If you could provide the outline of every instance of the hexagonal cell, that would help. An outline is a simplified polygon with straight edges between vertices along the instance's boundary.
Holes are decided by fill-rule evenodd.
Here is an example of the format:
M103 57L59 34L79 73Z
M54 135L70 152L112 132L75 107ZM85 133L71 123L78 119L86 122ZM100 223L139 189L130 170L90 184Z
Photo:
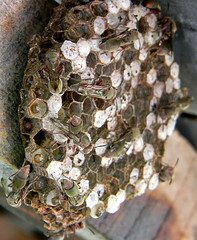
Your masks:
M33 189L36 191L41 191L46 188L46 187L48 184L48 179L46 177L42 176L41 176L37 182L36 180L34 184L33 185Z
M146 102L138 100L135 103L135 108L136 120L137 118L139 128L141 132L143 131L145 127L146 113L148 102L148 101Z
M124 60L127 65L130 65L133 60L134 58L135 60L136 55L140 54L136 51L126 50L128 51L124 51L123 56Z
M32 117L39 118L43 118L47 115L48 111L47 103L45 101L38 99L37 99L31 103L28 109L29 113Z
M95 53L91 53L87 56L86 61L87 67L89 67L94 68L97 62L98 62L98 58L96 54Z
M144 150L143 149L143 154L145 161L151 161L155 158L154 157L155 154L153 145L149 144L146 144Z
M157 119L156 118L156 114L153 112L151 112L147 115L146 120L146 127L148 127L148 128L155 124Z
M73 86L71 85L76 85L77 86L81 81L81 76L78 74L70 74L70 76L68 80L68 86L71 87Z
M97 183L96 178L96 174L93 172L89 172L87 178L89 181L89 185L90 189L94 188L94 187L96 184Z
M139 99L143 99L143 98L147 100L145 101L149 101L150 99L153 95L153 90L150 86L143 84L138 84L138 86L136 90L136 97Z
M140 196L145 193L146 190L148 185L146 180L142 179L138 180L135 186L135 196Z
M86 133L82 133L82 131L79 135L80 139L80 146L84 148L86 148L91 145L91 142L89 137Z
M107 135L110 133L107 131L107 123L105 122L103 126L97 129L97 135L100 136L100 137L105 139L106 137L107 139Z
M62 148L60 144L57 144L57 148L56 146L55 151L54 149L52 153L54 160L59 161L63 161L64 158L66 153L66 148L62 146Z
M125 85L125 92L128 92L125 94L130 95L131 93L131 89L130 91L131 87L131 82L129 81L130 82L126 82Z
M52 135L46 131L44 130L40 130L33 138L35 142L35 144L36 144L41 147L47 147L51 146L53 139Z
M90 134L92 142L94 142L95 137L96 139L97 132L95 128L91 127L88 131L89 135Z
M163 141L158 141L157 144L154 145L155 150L157 147L159 155L162 156L163 156L165 150L164 143Z
M142 167L144 165L145 161L144 162L143 152L138 152L136 155L135 162L133 163L133 167L138 168L138 169Z
M130 119L131 118L133 113L133 109L132 105L128 105L128 106L124 112L123 113L123 118L128 119Z
M83 154L80 150L78 153L74 155L73 162L76 167L78 167L82 166L85 162L86 159L84 153Z
M83 127L83 122L82 118L79 117L74 115L71 120L69 126L70 133L71 131L73 134L77 134L82 131Z
M96 2L94 1L90 6L91 9L96 16L100 16L105 17L107 15L108 11L107 4L104 2Z
M95 69L95 73L97 76L98 78L102 73L103 65L101 64L97 64Z
M118 192L120 188L119 183L120 182L116 179L112 179L112 181L110 183L110 193L114 195L116 195Z
M137 23L137 28L140 33L144 34L148 31L149 27L148 23L145 18L141 18Z
M151 64L150 66L149 62L145 61L146 62L142 62L141 65L141 72L145 72L144 73L149 71L151 68ZM143 49L142 51L144 52ZM146 54L146 51L145 52Z
M39 166L43 166L49 159L49 155L46 151L45 149L41 148L33 152L31 162L32 160L32 163L37 165Z
M107 174L111 176L115 173L116 169L116 165L113 161L113 163L111 163L109 167L107 169Z
M58 118L61 122L62 121L67 117L68 118L70 117L66 116L67 111L66 111L62 108L61 108L58 113Z
M68 29L67 34L68 32L68 36L71 40L76 41L81 37L85 38L86 39L91 39L89 38L93 37L93 32L91 28L92 27L86 24L88 23L82 23L84 22L80 23L79 23L74 26L70 27L70 29Z
M62 96L62 106L64 107L68 107L70 104L71 103L73 102L72 93L72 91L65 91L65 92Z
M88 97L88 99L87 97L83 103L83 112L85 113L92 114L92 112L93 112L95 108L94 109L94 105L91 98Z
M46 100L48 99L50 94L47 86L43 84L37 84L32 90L33 96L36 98L38 98Z
M92 13L88 7L86 6L78 6L74 7L71 11L71 15L72 14L77 17L78 20L89 21L91 21L93 17Z
M115 63L113 62L108 65L103 67L103 74L106 76L110 76L113 71L114 71L115 67Z
M101 77L100 75L98 82L100 82L101 85L106 86L111 86L111 78L107 76L103 75Z
M130 184L128 184L126 188L126 199L129 200L133 198L134 198L135 190L135 186Z
M67 77L68 74L72 71L72 67L70 62L68 61L63 61L60 66L60 67L63 66L63 71L62 75L65 77Z
M22 118L20 123L21 131L22 133L31 134L38 129L40 129L42 124L40 120L35 118L29 118L25 117L23 119Z
M90 169L91 170L95 172L97 172L97 171L99 168L101 164L101 158L100 157L96 155L92 155L89 159L88 162L88 166Z
M123 66L122 62L122 58L120 58L116 63L116 70L118 70Z
M117 178L119 181L120 187L122 187L122 185L124 182L124 173L122 171L118 170L116 170L116 171L113 176L115 177L113 178Z
M65 39L64 32L57 31L56 33L55 31L52 37L52 41L56 43L63 43Z
M75 92L73 92L73 99L77 102L83 102L83 101L85 98L86 97Z
M70 115L73 116L73 115L80 116L82 112L82 104L75 102L73 102L69 107Z
M144 165L143 170L143 177L145 180L149 180L151 177L154 171L152 162L148 162Z
M91 210L90 215L91 217L96 219L102 216L102 215L105 211L104 204L102 201L99 201Z
M86 175L89 171L89 169L87 165L88 165L87 162L88 161L85 161L82 168L82 175Z
M122 158L118 160L120 161L116 162L116 168L119 169L123 170L126 166L127 162L127 160L125 156Z
M48 86L48 88L51 94L58 94L62 93L63 85L63 83L61 79L60 78L56 79L54 81L54 79L49 81Z
M30 142L30 136L31 135L23 134L22 135L23 146L26 148Z
M92 115L84 114L83 115L82 113L81 118L83 122L83 130L85 131L91 126L92 120Z
M98 99L94 99L94 101L96 105L97 108L101 110L104 110L110 106L110 103L107 101L106 100L97 98ZM106 95L107 98L109 96L110 97L115 94L115 90L112 88L110 88L108 92L108 93L113 95L110 96L109 94L108 96Z
M98 182L102 182L104 180L105 172L104 168L102 167L100 167L97 172L96 175L96 177Z
M148 143L153 144L155 141L153 131L152 133L153 129L151 132L151 130L147 128L147 130L146 128L143 132L143 138L145 143Z
M110 194L105 191L102 197L101 196L101 200L107 202L108 198L109 198Z
M165 82L168 78L170 75L170 68L168 66L164 65L159 69L159 71L157 73L157 80L161 82Z
M33 76L26 76L23 81L24 87L26 89L30 89L31 85L32 87L33 81Z
M22 121L21 125L21 129L22 133L30 133L32 130L33 126L32 119L28 118L24 118Z

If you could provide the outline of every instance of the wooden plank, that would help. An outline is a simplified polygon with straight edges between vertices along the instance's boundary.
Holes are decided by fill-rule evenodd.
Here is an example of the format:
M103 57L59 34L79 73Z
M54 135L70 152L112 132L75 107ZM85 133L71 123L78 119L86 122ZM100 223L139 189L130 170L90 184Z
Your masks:
M92 225L109 238L113 240L114 234L115 231L116 233L116 239L119 240L123 239L122 237L127 233L128 229L128 221L130 226L134 225L136 220L141 214L147 203L148 198L138 198L140 199L135 199L132 201L125 202L117 213L113 215L109 214L106 214L96 221L91 219L91 220L87 221Z

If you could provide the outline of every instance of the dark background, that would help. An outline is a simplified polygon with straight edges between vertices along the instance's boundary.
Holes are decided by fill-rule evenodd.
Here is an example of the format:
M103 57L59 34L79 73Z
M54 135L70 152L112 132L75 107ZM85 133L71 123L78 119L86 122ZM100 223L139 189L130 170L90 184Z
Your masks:
M181 118L178 119L177 127L182 134L191 142L193 146L197 149L197 86L197 0L159 0L160 4L162 8L163 12L165 12L174 20L177 26L177 31L175 35L174 46L174 50L175 60L179 63L180 67L180 77L182 81L182 86L189 88L189 94L194 97L194 101L189 108L185 110L185 114L182 114Z

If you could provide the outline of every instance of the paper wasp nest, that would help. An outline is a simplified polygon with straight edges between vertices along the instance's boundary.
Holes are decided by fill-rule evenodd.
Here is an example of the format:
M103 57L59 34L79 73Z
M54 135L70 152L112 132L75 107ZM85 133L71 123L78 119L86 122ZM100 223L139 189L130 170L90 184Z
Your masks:
M153 190L157 187L160 181L169 180L171 176L166 170L173 168L163 166L162 161L165 142L168 136L172 134L180 111L189 105L190 99L187 95L187 90L182 88L179 77L179 65L173 60L172 45L175 29L175 23L167 16L162 17L159 6L153 1L144 1L140 5L138 1L120 0L107 0L103 1L92 1L86 4L75 6L63 4L56 8L51 20L41 36L35 36L30 45L29 58L23 81L23 87L21 91L21 103L19 111L20 124L26 156L26 161L31 166L26 185L20 193L25 204L31 206L41 215L46 227L52 232L69 231L81 226L84 219L90 216L96 218L100 217L103 212L115 213L125 200L144 194L146 189Z

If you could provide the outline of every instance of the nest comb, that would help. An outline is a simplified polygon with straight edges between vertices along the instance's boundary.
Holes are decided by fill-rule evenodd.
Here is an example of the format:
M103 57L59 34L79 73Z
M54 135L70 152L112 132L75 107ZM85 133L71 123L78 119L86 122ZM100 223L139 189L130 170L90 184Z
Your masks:
M181 82L179 76L179 66L174 60L172 49L173 39L176 27L173 21L167 16L162 17L160 8L155 1L143 1L143 5L138 1L120 0L107 0L103 1L92 1L84 5L73 6L64 2L56 8L52 17L42 35L34 37L30 43L29 58L25 72L21 94L21 104L19 108L20 127L25 151L26 162L31 166L26 179L26 186L19 191L25 204L32 207L41 215L47 229L52 233L71 230L82 227L83 220L87 217L99 218L103 212L115 213L126 199L130 199L145 193L146 189L153 190L157 187L160 181L170 180L173 169L162 164L165 141L173 132L178 117L181 111L189 105L191 98L187 96L187 90L181 87Z

